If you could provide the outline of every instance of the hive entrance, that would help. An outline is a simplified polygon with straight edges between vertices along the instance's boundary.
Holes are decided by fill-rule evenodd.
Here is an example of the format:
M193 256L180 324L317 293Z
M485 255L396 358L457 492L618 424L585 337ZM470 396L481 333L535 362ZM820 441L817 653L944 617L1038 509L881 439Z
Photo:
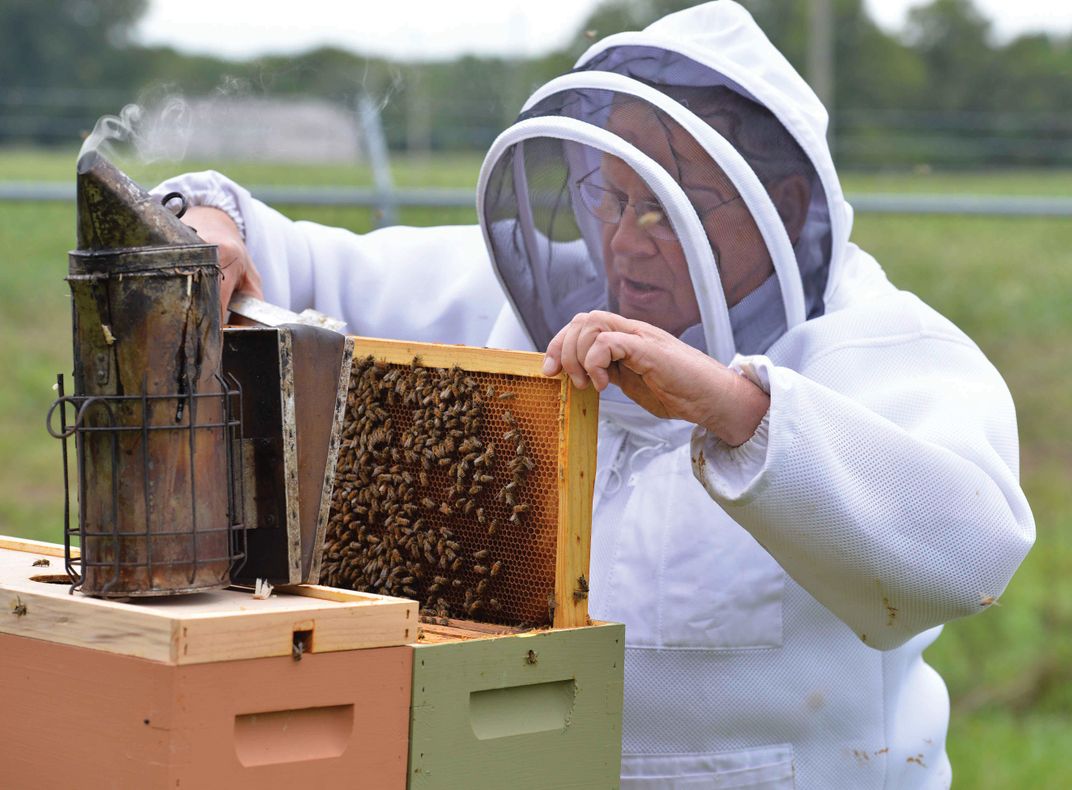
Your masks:
M540 377L428 367L415 358L409 366L355 356L350 376L321 572L323 584L417 599L425 618L445 622L446 618L471 619L521 626L548 625L554 618L559 507L560 429L562 414L562 381Z

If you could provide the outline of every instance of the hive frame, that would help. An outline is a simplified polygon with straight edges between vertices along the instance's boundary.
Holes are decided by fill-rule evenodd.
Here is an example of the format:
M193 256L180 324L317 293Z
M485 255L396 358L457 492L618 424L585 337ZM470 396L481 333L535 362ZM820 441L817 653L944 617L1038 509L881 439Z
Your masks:
M588 625L587 584L589 573L592 508L595 471L599 397L594 388L577 389L568 376L559 373L558 466L556 474L558 493L556 552L555 604L552 628L571 628ZM335 468L348 388L351 361L369 356L387 364L408 365L417 356L425 367L450 369L455 366L472 372L541 378L544 355L537 353L351 336L347 337L343 369L340 375L335 427L332 433L328 469L320 505L316 534L315 568L318 573L323 552L334 484Z

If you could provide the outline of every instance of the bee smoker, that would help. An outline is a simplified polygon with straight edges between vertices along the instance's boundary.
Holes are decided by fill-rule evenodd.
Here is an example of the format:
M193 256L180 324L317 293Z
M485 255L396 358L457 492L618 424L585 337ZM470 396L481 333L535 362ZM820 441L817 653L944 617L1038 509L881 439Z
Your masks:
M83 154L77 165L77 249L69 253L69 283L72 299L74 395L64 395L62 375L58 382L59 396L48 414L49 431L63 441L64 476L68 499L65 522L66 559L73 590L100 597L140 597L199 592L229 585L231 568L245 557L245 536L241 523L241 474L234 468L242 454L232 450L241 437L239 387L221 376L220 273L215 246L204 244L192 230L98 153ZM74 436L77 461L78 524L71 527L67 438ZM80 558L71 550L74 536L80 540Z

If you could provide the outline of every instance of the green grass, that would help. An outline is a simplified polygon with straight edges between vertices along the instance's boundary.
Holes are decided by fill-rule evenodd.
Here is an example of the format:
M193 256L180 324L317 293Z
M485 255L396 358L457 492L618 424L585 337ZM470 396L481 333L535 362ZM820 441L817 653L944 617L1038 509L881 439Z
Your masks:
M969 333L1006 377L1018 406L1023 484L1036 515L1039 541L999 604L979 616L950 624L927 656L945 678L954 701L949 746L957 788L1072 787L1072 761L1064 754L1072 738L1072 586L1066 580L1072 573L1072 386L1065 349L1072 347L1072 223L1058 219L864 215L857 216L853 239L877 257L895 283L917 293ZM0 532L57 541L61 536L62 506L59 445L44 432L44 416L54 395L51 388L56 372L70 370L70 326L65 253L74 244L73 208L64 204L0 203L0 371L0 454L6 461L0 483ZM1005 173L992 174L920 174L849 176L845 191L986 192L992 194L1072 194L1072 173ZM241 181L259 184L362 184L372 180L362 168L237 166L221 168ZM397 184L472 187L481 157L467 156L434 161L405 159L393 163ZM72 178L74 153L0 152L0 173L7 180ZM375 221L369 210L283 206L286 214L367 232ZM474 222L474 210L403 210L402 221L413 224ZM171 173L171 167L155 166L135 173L144 185Z

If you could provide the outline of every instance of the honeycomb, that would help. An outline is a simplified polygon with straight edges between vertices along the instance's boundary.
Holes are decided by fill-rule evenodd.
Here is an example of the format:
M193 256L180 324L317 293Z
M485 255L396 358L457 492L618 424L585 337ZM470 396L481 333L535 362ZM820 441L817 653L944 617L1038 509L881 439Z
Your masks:
M391 364L368 357L353 360L321 570L322 584L416 599L425 620L446 623L449 617L533 628L553 622L558 520L559 429L561 381L549 378L427 367L416 357L410 365Z

